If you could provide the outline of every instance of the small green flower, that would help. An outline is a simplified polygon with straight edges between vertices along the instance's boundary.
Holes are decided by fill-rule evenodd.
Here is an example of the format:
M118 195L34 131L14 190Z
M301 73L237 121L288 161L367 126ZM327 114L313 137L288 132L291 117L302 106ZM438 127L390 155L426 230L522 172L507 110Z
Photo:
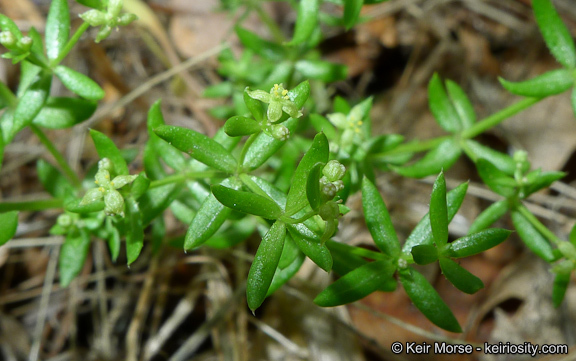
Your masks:
M118 26L125 26L138 19L136 15L128 13L120 14L124 0L108 0L107 7L105 12L103 11L92 9L78 16L93 27L101 26L100 27L95 40L97 43L103 40L109 36L112 30Z
M336 160L330 160L322 170L323 175L320 179L320 187L322 194L328 199L332 199L340 191L344 188L344 184L342 179L345 173L345 167L341 163Z
M281 124L274 124L270 126L270 132L275 139L282 141L284 141L288 139L290 135L290 133L289 129L285 126Z
M280 119L283 111L293 118L298 118L302 116L302 112L298 108L295 103L291 100L287 90L283 88L282 84L275 84L269 93L262 90L253 90L255 91L246 90L250 97L268 104L267 117L270 123L275 123Z
M352 108L349 114L337 113L328 114L327 117L329 121L342 131L338 144L344 149L346 149L353 144L361 144L364 140L364 135L362 132L363 120L368 114L371 107L371 97Z
M104 211L108 215L119 215L124 217L124 200L122 196L117 190L122 187L133 182L137 177L137 175L120 175L111 180L110 173L109 171L113 166L110 160L105 158L98 163L98 171L95 176L95 182L98 186L98 188L93 188L87 191L80 204L85 205L104 199L105 207Z

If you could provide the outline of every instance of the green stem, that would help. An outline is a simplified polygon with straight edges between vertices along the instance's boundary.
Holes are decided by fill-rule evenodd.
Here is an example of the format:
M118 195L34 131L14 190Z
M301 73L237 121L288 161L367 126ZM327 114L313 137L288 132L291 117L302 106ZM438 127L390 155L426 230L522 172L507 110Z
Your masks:
M258 14L261 20L269 29L273 37L276 42L281 43L285 42L286 40L282 32L274 20L270 16L263 8L260 4L255 4L254 8Z
M4 99L9 107L14 107L16 106L18 102L17 98L7 86L1 80L0 82L0 99Z
M49 209L59 208L63 208L63 199L52 198L52 199L41 200L21 202L6 202L0 203L0 212L5 212L17 210L22 211L37 211Z
M515 208L518 211L543 235L551 242L557 245L562 242L558 237L543 224L539 221L537 217L531 212L522 204L518 203Z
M537 103L545 98L525 98L520 101L492 115L487 117L473 125L472 127L466 130L461 133L461 137L466 139L473 138L491 128L495 126L504 120Z
M76 30L76 31L62 50L59 56L55 59L50 62L50 67L53 68L57 66L68 54L76 44L84 33L91 25L85 22Z
M80 189L81 187L81 182L77 175L72 169L64 158L62 154L58 151L54 145L48 138L40 128L33 124L29 125L32 130L48 150L54 157L61 168L66 175L73 184L75 188Z
M305 222L305 221L314 216L318 213L314 211L310 211L303 216L297 219L295 219L288 217L283 217L282 219L285 223L290 224L296 224Z
M409 143L405 143L398 146L388 151L381 153L375 155L375 157L382 156L387 156L406 153L413 153L426 151L435 147L446 140L452 138L452 136L441 136L443 137L434 138L429 140L423 141L414 141Z
M250 135L250 136L245 143L242 149L241 154L239 159L237 173L241 173L242 168L241 170L243 164L248 150L251 145L256 139L259 133L257 133Z
M225 175L224 173L216 171L196 171L192 172L185 172L172 175L159 180L151 181L149 188L157 188L166 185L174 183L180 183L188 180L192 180L206 178L211 178L224 177Z
M350 253L358 256L368 258L374 260L386 260L391 258L382 253L373 251L363 248L349 246L353 248L350 249ZM326 243L328 244L328 248L330 243L336 243L338 242L332 240L328 240Z

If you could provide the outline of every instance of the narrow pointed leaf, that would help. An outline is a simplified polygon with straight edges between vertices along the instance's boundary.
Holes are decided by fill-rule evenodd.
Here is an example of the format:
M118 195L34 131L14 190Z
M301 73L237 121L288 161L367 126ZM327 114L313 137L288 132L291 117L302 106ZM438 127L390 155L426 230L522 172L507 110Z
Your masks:
M97 105L95 102L79 98L59 97L49 97L40 111L33 120L33 123L42 127L52 129L60 129L69 128L91 117L96 109Z
M284 60L285 52L283 47L275 43L265 40L261 38L256 34L252 32L238 26L235 29L237 35L243 45L247 48L251 50L255 53L267 59L274 61L279 61Z
M184 244L184 249L187 250L193 249L201 245L214 235L231 213L231 209L221 204L211 192L206 198L190 224L187 232ZM222 181L221 185L235 189L239 189L241 184L230 179Z
M554 307L559 307L565 297L566 291L570 283L570 272L560 272L556 273L553 284L552 296Z
M58 65L54 70L54 72L62 82L64 86L74 93L88 100L101 100L105 95L104 90L95 82L87 76L82 74L62 65Z
M447 170L454 164L461 154L460 146L452 139L447 139L431 150L421 159L414 164L402 167L395 167L394 170L401 175L416 178L422 178L430 175L439 173L442 169Z
M441 298L437 292L422 274L413 269L409 268L408 270L399 273L401 282L406 292L416 307L434 324L448 331L458 333L463 331L451 310Z
M416 264L423 265L429 264L435 262L438 258L438 253L437 249L434 245L424 244L414 246L411 250L411 253Z
M113 225L111 217L107 217L105 226L108 233L107 242L111 255L112 261L115 262L117 261L120 252L121 244L121 238L117 228Z
M431 111L439 125L446 131L452 133L462 130L458 113L449 98L445 90L439 75L435 73L429 83L428 88L429 105Z
M253 119L241 116L233 116L227 120L224 126L224 130L226 134L232 137L243 136L252 134L261 131L261 125Z
M46 22L45 37L45 43L47 57L51 60L57 59L64 48L68 41L70 29L70 18L67 0L53 0L50 7Z
M362 202L366 223L376 245L382 252L392 257L397 257L400 252L400 246L398 238L390 217L386 206L376 186L365 177L362 181Z
M59 265L60 283L61 287L67 287L75 277L79 274L83 267L90 247L90 236L87 230L83 228L79 229L77 227L73 227L69 232L60 250L59 261Z
M321 163L317 163L311 170L308 177L306 187L306 196L309 203L312 209L316 211L318 210L322 203L322 197L320 187L320 179L322 175L322 170L325 164Z
M470 157L472 161L476 162L481 158L486 160L492 164L497 168L503 172L507 174L513 174L515 170L516 165L513 159L508 155L497 151L491 148L485 146L473 140L469 139L464 141L466 145L465 149L468 156Z
M416 226L404 244L402 250L405 253L410 253L412 247L421 244L432 244L433 242L432 230L430 224L430 219L429 214L426 214ZM468 183L463 183L454 189L448 192L446 197L447 203L448 222L452 220L456 214L462 203L466 194Z
M287 198L287 206L286 211L287 215L292 215L307 204L306 190L308 177L313 167L318 163L324 163L328 162L329 152L329 146L327 138L323 133L319 133L315 137L310 148L303 157L295 171L292 180L290 189Z
M506 213L509 208L508 202L504 200L492 204L479 215L474 221L470 227L468 234L470 235L478 232L484 230L489 227Z
M514 82L508 81L502 78L498 78L500 82L505 89L514 94L530 97L543 97L561 93L571 88L574 84L574 80L569 69L559 69L557 70L553 70L531 79L520 82Z
M12 211L4 213L0 213L0 245L2 245L9 241L12 237L13 238L16 232L18 223L18 211Z
M396 284L397 281L392 277L396 269L390 260L381 260L368 263L348 273L329 286L318 295L313 301L318 305L324 307L331 307L351 303L365 297L381 288L385 284Z
M343 15L344 24L347 30L351 29L356 23L359 17L361 9L363 4L363 0L344 0L344 17Z
M282 209L273 201L266 197L254 193L236 190L220 185L212 186L212 191L217 200L224 205L234 210L263 217L267 219L278 219L282 214Z
M142 218L139 205L131 196L126 199L126 223L127 227L126 242L127 262L128 266L134 262L139 256L143 246L144 234Z
M273 294L277 290L291 279L298 272L302 265L306 257L302 252L299 252L296 257L291 264L284 268L283 269L277 268L273 278L270 286L268 290L267 297Z
M302 253L298 248L292 239L288 234L285 238L283 251L279 261L278 268L281 270L287 267L292 264L294 260L298 257L298 255Z
M533 0L532 4L537 22L544 39L550 51L557 61L565 67L571 69L576 68L576 50L574 45L574 41L569 31L555 10L550 0Z
M524 243L524 244L538 256L550 263L555 259L551 245L546 239L530 222L527 218L518 211L513 210L511 213L512 220L517 232Z
M248 86L243 93L243 97L245 105L252 114L256 120L256 121L260 122L264 120L264 110L262 106L262 102L253 98L249 96L249 95L247 91L248 89L249 91Z
M178 149L188 154L197 160L215 169L231 173L235 172L237 165L236 159L220 144L214 140L202 134L190 129L179 127L162 125L153 130L157 135Z
M463 130L471 127L476 121L476 115L473 107L469 99L461 87L451 80L446 80L446 86L448 94L457 113L459 118L459 122Z
M321 268L327 272L331 270L333 262L330 252L326 246L321 244L320 240L320 236L311 231L304 223L292 225L290 223L287 227L289 232L299 249L315 263Z
M19 101L14 112L13 118L14 124L13 135L29 125L38 114L40 112L46 101L50 92L52 76L47 72L43 71L36 77L30 86L25 92Z
M434 241L439 248L443 247L447 244L448 238L448 219L446 197L446 184L443 172L441 172L434 183L430 203L430 220Z
M37 167L38 177L45 189L53 196L57 198L64 198L68 195L74 195L74 188L66 178L62 174L59 170L47 162L40 158L37 163Z
M439 263L443 273L450 283L452 283L456 288L465 293L469 294L473 294L484 287L483 282L477 277L462 267L456 262L448 258L440 257Z
M449 256L457 258L466 257L483 252L496 246L508 238L512 231L496 228L490 228L492 229L487 229L459 238L450 244Z
M114 169L117 175L128 175L129 173L127 165L121 153L112 140L102 133L96 130L90 129L90 134L95 145L97 152L101 159L106 158L110 159L114 167Z
M540 173L536 179L526 188L525 192L526 196L549 186L556 181L566 176L566 172L552 171L544 172Z
M346 79L348 71L347 67L344 65L321 60L301 60L295 63L295 68L302 76L306 78L320 80L324 82L332 82Z
M495 192L505 197L509 197L515 195L515 187L517 186L517 182L510 176L499 169L487 160L480 158L476 163L477 170L484 183Z
M284 244L284 240L286 233L286 226L282 221L277 221L272 226L262 240L249 271L247 282L247 287L246 291L249 308L253 311L260 307L267 294L279 262Z
M297 45L309 40L311 36L318 24L319 9L321 1L319 0L303 0L299 2L294 34L292 40L285 45Z

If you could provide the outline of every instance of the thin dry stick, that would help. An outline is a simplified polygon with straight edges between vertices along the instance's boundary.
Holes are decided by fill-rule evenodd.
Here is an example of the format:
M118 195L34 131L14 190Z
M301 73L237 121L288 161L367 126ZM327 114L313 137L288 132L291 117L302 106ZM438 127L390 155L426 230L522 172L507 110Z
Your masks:
M59 246L54 246L51 250L49 262L47 266L46 275L39 307L38 316L34 333L34 338L29 357L29 361L38 361L42 340L42 336L45 325L49 302L56 272L56 267L58 263Z
M254 317L250 317L249 321L262 331L264 333L284 347L287 351L301 358L307 358L310 356L308 351L292 341L275 329L267 324L261 321Z
M103 255L106 251L102 241L98 241L96 244L96 249L94 253L94 261L98 276L97 281L97 288L99 309L101 325L101 331L99 336L100 342L100 350L107 359L111 359L113 354L110 337L111 333L111 329L107 315L107 303L105 277L105 271Z
M154 256L152 260L144 286L139 298L136 308L135 313L126 336L127 352L127 361L137 361L139 346L139 337L140 331L150 305L150 297L154 288L154 282L160 256Z
M244 294L246 285L245 282L242 286L238 287L228 301L221 306L213 315L210 319L203 323L186 341L168 361L184 361L189 359L198 349L207 337L210 335L211 329L221 322L225 320L226 316L235 309L238 301Z
M51 237L28 238L24 238L16 239L11 242L9 242L2 246L9 249L22 248L40 247L49 246L58 246L64 243L64 237L60 236L53 236Z

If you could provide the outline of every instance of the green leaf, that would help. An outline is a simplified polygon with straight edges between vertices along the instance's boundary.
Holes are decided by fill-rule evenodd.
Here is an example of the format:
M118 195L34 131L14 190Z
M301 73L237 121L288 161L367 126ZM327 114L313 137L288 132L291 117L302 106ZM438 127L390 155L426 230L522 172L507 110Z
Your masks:
M552 171L547 172L543 172L539 174L537 178L526 187L525 194L526 196L549 186L556 181L566 176L566 172Z
M232 137L243 136L252 134L261 131L261 127L259 123L253 119L241 116L233 116L227 120L224 126L224 130L226 134Z
M465 140L465 145L464 149L472 161L476 163L479 159L483 158L489 162L504 173L512 175L516 168L516 164L512 158L508 155L497 151L491 148L485 146L471 139Z
M143 225L148 225L155 218L159 215L178 197L182 190L183 185L169 184L164 186L150 189L138 199L139 206L142 212L142 221Z
M573 39L569 31L562 21L555 9L550 0L533 0L532 4L537 22L544 39L550 51L557 61L567 68L572 69L576 68L576 52Z
M220 98L227 97L231 96L234 91L234 85L228 81L224 81L217 84L207 87L203 92L203 97L210 98Z
M423 265L429 264L435 262L438 258L438 252L437 248L433 245L427 244L416 245L416 246L412 247L411 252L413 258L416 264Z
M204 201L190 224L185 238L184 249L189 250L198 247L208 240L222 225L231 213L231 209L225 206L216 199L214 195L211 192ZM232 177L223 181L220 185L234 189L239 189L242 183L235 181Z
M58 65L54 70L54 72L62 82L64 86L74 93L86 99L95 101L102 99L105 95L104 90L95 82L87 76L62 65Z
M268 198L254 193L236 190L220 185L212 186L212 192L218 201L224 205L234 210L263 217L267 219L277 219L283 214L282 210L275 202Z
M429 216L434 240L435 244L441 249L447 244L449 234L448 229L448 219L446 197L446 184L443 172L441 172L434 183L431 196Z
M121 238L118 229L114 225L111 217L106 217L105 229L108 234L107 238L107 242L111 255L112 261L115 262L117 261L120 252L121 242Z
M527 247L533 251L539 257L550 263L555 259L551 245L546 239L530 222L527 218L518 211L512 210L511 215L513 223L520 237Z
M512 231L496 228L491 228L480 231L467 236L461 237L449 244L449 252L445 255L456 258L466 257L483 252L496 246L508 238Z
M30 124L40 111L44 105L50 92L52 76L47 72L43 71L37 76L19 100L14 113L14 125L12 137L18 132Z
M559 307L563 300L565 296L566 291L570 283L570 276L571 272L558 272L555 276L553 284L552 298L554 307Z
M516 191L515 189L517 185L516 180L503 172L487 160L480 158L476 163L477 170L484 183L495 192L505 197L510 197L514 195Z
M62 174L59 170L43 159L39 159L37 162L37 167L38 177L45 189L53 196L57 198L64 198L69 195L73 195L75 193L74 188L69 182Z
M447 139L431 150L421 159L412 165L401 167L393 167L394 170L401 175L416 178L422 178L430 175L439 173L442 169L447 170L454 164L461 154L460 146L452 139Z
M0 14L0 30L9 32L13 34L15 36L16 40L20 40L23 36L22 32L19 29L15 22L5 15L4 14Z
M307 192L307 181L313 167L318 163L324 163L328 162L329 152L329 144L326 136L322 133L318 133L315 137L308 151L306 152L295 171L292 180L290 189L288 193L286 207L286 214L289 216L297 212L307 204L307 197L305 196Z
M261 178L256 176L252 176L245 174L241 174L240 178L245 185L253 192L261 195L270 199L276 203L280 208L284 209L286 204L286 197L285 193L281 191L271 183Z
M366 223L376 245L382 252L392 257L397 257L400 252L400 244L386 206L376 186L365 177L362 181L362 202Z
M413 269L409 268L406 272L399 272L401 282L407 294L414 304L431 322L440 327L451 332L462 332L460 325L450 309L432 286L423 275Z
M79 274L83 267L90 247L90 236L88 232L85 228L78 228L73 226L66 237L66 239L60 250L59 263L60 283L61 287L67 287L75 277Z
M346 79L348 71L347 67L344 65L321 60L300 60L295 63L295 69L305 78L320 80L324 82L332 82Z
M236 25L235 30L237 35L243 45L247 48L251 50L255 53L269 60L276 61L280 61L284 59L285 55L285 51L283 47L275 43L265 40L261 38L256 34L240 27Z
M81 205L82 198L74 199L67 200L64 204L64 209L69 212L82 214L86 214L96 212L102 211L105 205L103 201L99 201L87 204Z
M126 242L127 262L128 266L136 260L140 254L143 245L144 235L142 218L140 212L139 204L135 201L133 197L128 197L125 199L126 203L126 223L127 227Z
M106 2L99 0L77 0L75 1L85 6L99 10L105 11L105 6Z
M461 87L454 82L450 80L446 80L446 87L450 98L458 116L461 129L467 129L471 127L476 121L476 115L473 107L469 99Z
M283 269L291 265L296 258L302 253L298 248L292 239L288 234L285 238L282 254L279 261L278 268Z
M298 10L293 38L290 42L286 43L286 45L297 45L308 41L318 24L319 9L321 1L319 0L301 0L298 6Z
M561 93L571 88L574 84L574 80L571 74L571 71L566 69L560 69L556 70L553 70L531 79L520 82L511 82L499 77L499 80L503 87L511 93L528 97L544 97Z
M96 130L90 129L90 134L95 145L97 152L101 159L105 158L109 158L114 167L115 173L118 175L128 175L129 173L128 167L121 153L112 140L102 133Z
M326 246L321 244L320 240L320 236L316 234L303 223L297 224L288 224L288 230L299 249L315 263L321 268L327 272L331 270L333 262L330 252Z
M49 97L44 105L33 121L34 124L40 126L51 129L60 129L69 128L91 117L94 113L97 107L96 102L85 100L80 98L58 97Z
M326 118L321 115L317 114L309 114L309 118L312 125L317 132L323 132L329 140L335 140L336 134L336 129Z
M337 274L342 276L352 271L357 268L362 266L368 263L365 259L358 255L353 252L359 248L346 244L330 240L326 242L326 244L332 255L333 259L333 269ZM380 288L379 290L384 290Z
M317 211L322 204L322 197L320 187L320 179L322 175L322 171L325 165L324 163L317 163L311 170L308 177L306 185L306 196L308 201L310 205L313 210Z
M576 87L572 89L571 96L571 103L574 116L576 117Z
M363 0L344 0L344 14L343 19L346 30L350 30L356 23L359 17L361 9L363 4Z
M494 203L482 212L474 221L470 227L468 234L470 235L486 229L499 219L506 213L509 208L508 202L504 200Z
M146 145L144 155L144 163L147 174L152 179L157 179L165 177L165 173L158 159L160 157L170 168L181 171L188 165L188 161L182 153L155 134L154 129L165 124L162 114L160 100L158 100L149 108L147 124L148 132L150 138Z
M9 241L12 237L13 238L16 232L18 223L18 211L12 211L4 213L0 213L0 245L2 245Z
M272 294L293 277L298 272L304 261L306 257L302 252L298 252L296 257L291 264L284 268L277 268L273 278L266 297L270 296ZM284 246L286 248L286 242Z
M67 0L52 0L46 22L45 35L45 43L47 57L51 60L57 59L64 48L68 41L70 29L70 18Z
M162 125L153 130L161 138L178 149L188 154L197 160L215 169L230 173L235 173L237 165L236 160L221 144L210 138L193 130L180 127Z
M405 253L409 254L412 248L413 247L420 244L433 244L433 238L429 214L426 214L416 226L404 244L402 250ZM468 183L463 183L446 194L447 204L448 223L454 218L464 199L468 187Z
M246 292L248 305L253 312L261 305L266 297L280 259L284 244L284 240L286 233L286 226L282 221L277 221L272 226L265 236L264 236L258 249L248 275Z
M47 60L44 54L44 49L43 44L42 37L38 31L33 27L31 27L27 35L33 40L32 45L30 50L32 55L25 58L30 61L39 66L46 68L45 64L47 64Z
M348 273L322 291L313 301L318 305L324 307L331 307L351 303L365 297L381 288L383 284L392 283L396 283L392 276L397 269L390 260L381 260L368 263Z
M469 294L473 294L485 287L484 286L483 282L477 277L462 267L456 262L448 258L440 257L439 263L443 273L450 283L452 283L456 288L465 293Z
M132 183L130 192L132 197L136 200L138 200L148 189L150 184L150 180L143 174L145 173L140 173L136 179Z
M254 99L250 97L247 91L248 87L244 90L243 95L243 99L246 106L251 113L258 122L262 122L265 118L264 110L262 104L263 103L258 100Z
M455 108L448 97L438 73L435 73L429 82L428 89L429 105L431 111L439 125L446 131L452 133L462 130L462 128L458 114Z
M22 98L25 92L30 86L37 78L42 70L42 68L33 64L26 60L21 62L21 69L20 67L21 74L17 92L16 95L18 98Z

